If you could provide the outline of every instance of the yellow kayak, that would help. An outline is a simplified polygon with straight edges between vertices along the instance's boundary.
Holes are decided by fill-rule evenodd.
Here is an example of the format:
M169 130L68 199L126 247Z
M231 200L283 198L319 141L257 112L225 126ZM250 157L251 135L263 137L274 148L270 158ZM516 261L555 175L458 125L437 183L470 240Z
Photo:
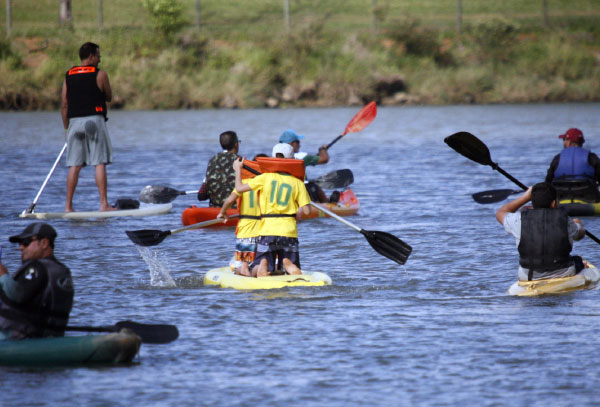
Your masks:
M230 267L220 267L222 268L212 269L206 273L203 280L205 285L216 285L225 288L231 288L241 290L278 289L286 287L307 286L323 286L332 284L332 280L327 274L320 272L309 272L305 271L300 275L281 275L253 278L234 274Z
M528 281L518 281L512 284L507 291L508 294L518 296L535 296L551 294L562 294L578 290L594 288L600 280L600 270L591 265L584 269L575 276Z

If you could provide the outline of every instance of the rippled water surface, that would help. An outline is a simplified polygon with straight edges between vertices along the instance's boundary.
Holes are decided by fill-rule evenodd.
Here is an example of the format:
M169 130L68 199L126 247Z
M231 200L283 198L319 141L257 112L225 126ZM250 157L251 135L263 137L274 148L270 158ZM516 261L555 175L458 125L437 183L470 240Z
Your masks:
M448 148L442 139L457 131L471 131L489 146L493 161L527 185L542 180L551 159L563 147L557 136L571 126L583 129L590 149L600 152L600 104L579 105L482 106L379 108L376 120L361 133L348 134L331 149L331 163L307 170L310 179L336 169L349 168L354 172L354 190L362 205L358 216L349 219L362 228L393 233L415 249L404 267L376 254L361 234L330 218L300 223L299 232L303 268L327 272L333 279L332 287L243 292L202 286L204 272L227 263L233 253L233 229L189 231L168 237L152 250L139 251L126 237L124 230L179 228L181 211L196 202L193 194L176 198L171 214L144 218L51 222L58 232L56 255L73 270L76 293L71 325L109 325L121 320L177 324L181 338L168 345L143 345L137 363L128 367L31 370L0 368L3 405L36 406L72 405L74 399L87 406L322 406L459 405L598 406L598 347L600 296L596 289L557 297L523 299L506 296L506 289L516 278L517 257L513 239L497 223L493 214L501 204L477 205L470 194L483 190L516 187L499 173L472 162ZM163 184L182 190L196 189L204 176L207 160L219 150L218 133L230 129L238 131L244 156L268 151L287 127L307 136L302 149L312 152L341 133L358 108L272 110L137 112L112 112L108 124L114 148L115 163L108 168L110 201L120 197L135 198L146 184ZM32 202L64 142L59 113L0 113L0 178L2 182L0 217L4 264L13 272L20 263L18 249L6 240L29 223L17 217ZM38 202L37 211L63 211L66 173L63 159ZM95 210L99 205L92 169L83 169L75 198L76 210ZM590 238L577 243L575 252L599 264L598 246ZM588 217L583 221L592 233L600 234L600 220Z

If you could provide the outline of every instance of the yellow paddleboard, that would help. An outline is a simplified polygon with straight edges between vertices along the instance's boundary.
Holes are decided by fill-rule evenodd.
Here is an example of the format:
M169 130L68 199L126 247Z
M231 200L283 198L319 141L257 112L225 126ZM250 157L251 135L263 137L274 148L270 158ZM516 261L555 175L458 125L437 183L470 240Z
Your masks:
M278 289L285 287L304 286L323 286L332 284L332 280L327 274L319 272L304 272L300 275L282 275L253 278L234 274L230 267L224 267L213 269L207 272L204 277L204 285L216 285L225 288L231 288L241 290Z

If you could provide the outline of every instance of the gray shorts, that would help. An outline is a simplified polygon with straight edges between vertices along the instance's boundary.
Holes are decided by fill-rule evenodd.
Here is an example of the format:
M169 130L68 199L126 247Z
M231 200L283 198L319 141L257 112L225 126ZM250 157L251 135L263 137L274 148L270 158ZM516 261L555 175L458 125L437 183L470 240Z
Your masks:
M111 164L113 160L111 142L103 116L99 115L79 117L70 119L67 134L67 166L80 166L106 164Z

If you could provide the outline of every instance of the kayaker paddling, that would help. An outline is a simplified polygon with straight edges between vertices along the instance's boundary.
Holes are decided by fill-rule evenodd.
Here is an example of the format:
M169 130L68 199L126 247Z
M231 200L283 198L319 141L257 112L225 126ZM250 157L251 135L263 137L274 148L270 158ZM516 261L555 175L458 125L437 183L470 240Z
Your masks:
M262 174L250 180L245 184L241 181L241 172L243 165L243 159L237 160L233 163L235 174L235 188L238 193L242 193L252 190L258 192L261 217L256 257L254 261L250 266L253 275L259 277L270 275L276 272L276 263L277 258L282 263L284 271L289 274L301 274L300 260L296 218L299 207L306 216L310 211L310 198L302 181L304 177L303 164L298 161L298 165L293 161L286 164L282 158L289 159L293 157L293 149L289 144L279 143L273 147L272 156L279 159L258 159ZM224 205L222 213L227 209Z
M545 182L537 184L530 188L521 196L499 208L496 214L496 218L504 227L506 231L515 237L520 257L519 260L518 279L524 281L573 276L580 272L585 266L580 256L571 256L573 242L582 239L585 235L585 230L580 220L568 217L566 211L556 206L556 189L550 184ZM520 212L517 211L531 200L534 209L526 209Z
M279 143L285 143L290 144L293 148L294 154L293 158L303 160L305 167L319 165L328 163L329 159L328 148L327 144L320 147L317 155L310 155L304 152L300 152L300 140L304 138L304 136L297 134L293 129L286 129L281 135L279 139ZM339 200L340 192L336 191L333 192L330 198L328 198L320 186L314 182L306 181L306 187L312 200L315 202L319 202L323 203L328 202L336 202Z
M238 158L239 146L240 142L235 131L225 131L219 135L219 141L223 151L217 154L211 158L207 167L205 179L200 188L197 197L199 201L209 200L209 206L214 207L221 207L234 188L235 184L235 176L233 170L232 163Z
M54 257L54 241L57 235L56 231L48 224L41 222L29 224L19 235L11 236L8 240L13 243L18 243L21 251L22 265L11 278L7 270L0 262L0 339L20 339L36 337L57 336L63 336L67 324L73 301L74 292L70 270Z
M582 131L576 128L570 128L564 134L557 136L563 140L563 150L554 157L547 172L545 182L551 182L558 192L558 196L559 202L575 199L583 200L589 202L596 202L600 201L600 193L598 187L600 180L600 158L594 153L583 147L585 139Z

